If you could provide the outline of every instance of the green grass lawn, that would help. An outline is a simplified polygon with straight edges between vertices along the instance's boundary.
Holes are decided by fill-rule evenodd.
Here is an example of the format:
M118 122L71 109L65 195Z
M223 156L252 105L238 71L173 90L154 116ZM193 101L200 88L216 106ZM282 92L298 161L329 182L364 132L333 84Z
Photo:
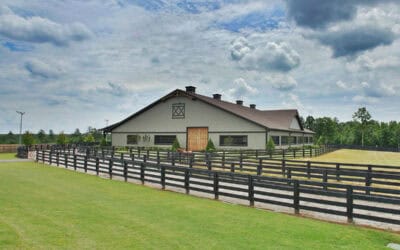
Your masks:
M15 159L16 157L16 153L0 153L0 160Z
M0 163L0 249L52 249L56 248L79 249L130 249L157 248L168 249L384 249L389 242L400 242L400 235L392 233L364 228L351 225L341 225L235 205L151 188L139 185L110 180L31 162L18 163Z
M309 158L305 158L306 160L319 161L333 162L350 163L362 163L366 164L387 165L391 165L400 166L400 153L372 151L360 150L342 149L316 157Z

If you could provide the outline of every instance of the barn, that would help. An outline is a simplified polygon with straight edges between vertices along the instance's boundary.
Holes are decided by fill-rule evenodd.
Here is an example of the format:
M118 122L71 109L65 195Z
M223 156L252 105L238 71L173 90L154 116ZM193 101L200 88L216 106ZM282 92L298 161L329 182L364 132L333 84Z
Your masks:
M264 149L267 141L270 137L278 148L283 148L313 144L313 132L304 128L301 123L298 111L294 109L280 110L258 110L255 104L250 104L248 107L244 105L242 100L238 100L234 103L222 100L220 93L209 97L196 93L196 87L187 85L186 90L177 89L121 121L103 128L104 133L111 133L112 146L164 147L170 147L175 139L179 140L180 145L188 150L195 151L204 150L210 138L216 147L222 149Z

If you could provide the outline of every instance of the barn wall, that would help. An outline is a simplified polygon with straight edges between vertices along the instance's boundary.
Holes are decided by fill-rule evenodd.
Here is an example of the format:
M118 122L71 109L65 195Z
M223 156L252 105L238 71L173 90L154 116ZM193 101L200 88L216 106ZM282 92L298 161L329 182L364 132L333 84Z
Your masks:
M145 146L150 147L154 146L154 135L159 134L165 135L172 134L176 134L182 147L186 147L186 127L208 127L209 132L209 136L217 147L219 147L219 135L223 134L228 135L248 135L248 146L242 148L265 148L266 132L265 128L253 123L198 100L194 100L184 97L175 97L155 106L118 127L113 130L112 135L112 144L116 146L127 146L126 141L127 134L137 134L150 136L150 142L139 142L138 146ZM185 119L172 119L172 104L185 103ZM238 149L241 147L233 147Z

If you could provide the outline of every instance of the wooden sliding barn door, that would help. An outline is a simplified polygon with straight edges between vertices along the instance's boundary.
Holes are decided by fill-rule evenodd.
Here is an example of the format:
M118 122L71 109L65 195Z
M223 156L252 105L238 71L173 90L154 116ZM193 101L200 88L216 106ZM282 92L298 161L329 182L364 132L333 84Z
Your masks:
M187 128L187 150L192 151L196 151L205 150L206 147L208 142L208 128L206 127L198 127L194 128Z

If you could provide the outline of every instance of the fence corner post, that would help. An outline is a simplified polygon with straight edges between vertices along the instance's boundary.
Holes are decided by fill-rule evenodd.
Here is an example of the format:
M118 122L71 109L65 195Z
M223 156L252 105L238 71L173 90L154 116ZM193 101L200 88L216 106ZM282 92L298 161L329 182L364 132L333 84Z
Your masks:
M248 194L249 198L250 206L254 206L254 183L253 176L249 175L248 180Z
M219 179L218 172L214 172L213 179L213 187L214 195L214 199L219 199Z

